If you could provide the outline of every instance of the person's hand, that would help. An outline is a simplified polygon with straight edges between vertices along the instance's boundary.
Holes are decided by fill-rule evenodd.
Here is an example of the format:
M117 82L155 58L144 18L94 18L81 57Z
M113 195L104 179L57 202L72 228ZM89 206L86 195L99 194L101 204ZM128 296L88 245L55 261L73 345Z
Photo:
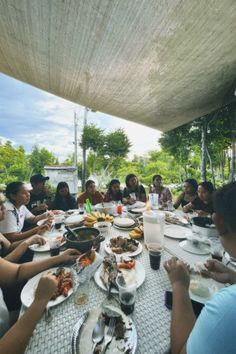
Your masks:
M51 228L51 223L47 223L49 222L45 223L41 224L43 225L38 226L37 233L40 235L42 235Z
M45 244L46 242L45 238L41 236L36 234L37 235L34 235L30 237L26 240L25 241L28 245L29 246L35 244L41 245L40 246Z
M35 300L38 301L44 301L47 303L51 298L56 291L58 283L55 276L54 276L50 273L45 273L40 279L36 290L35 293Z
M60 263L71 263L75 261L81 254L78 250L74 249L67 249L67 250L63 252L63 253L58 256L60 259Z
M213 259L210 259L205 263L205 267L208 269L201 272L203 276L209 277L221 283L228 283L232 284L236 283L236 272L229 268L221 262L218 261Z
M171 283L173 288L177 284L187 288L188 290L190 282L189 267L187 264L182 261L179 260L175 257L173 257L164 263L164 267L166 270L168 274Z
M191 211L189 210L193 210L194 207L192 203L191 202L186 205L184 206L183 207L182 209L185 213Z
M132 205L135 203L136 203L136 199L130 198L129 197L128 202L131 206Z
M48 209L48 205L45 203L41 203L43 204L38 205L38 207L37 207L39 211L46 210Z

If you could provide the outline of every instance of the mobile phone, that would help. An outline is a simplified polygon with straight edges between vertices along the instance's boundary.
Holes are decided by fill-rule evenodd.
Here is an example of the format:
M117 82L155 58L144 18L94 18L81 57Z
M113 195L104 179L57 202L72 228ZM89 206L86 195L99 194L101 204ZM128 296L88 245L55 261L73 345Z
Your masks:
M204 304L202 304L194 300L191 300L192 306L193 306L193 310L196 316L198 317L201 312L201 311L204 306ZM166 291L165 294L165 305L167 309L171 310L172 308L172 292L170 291Z

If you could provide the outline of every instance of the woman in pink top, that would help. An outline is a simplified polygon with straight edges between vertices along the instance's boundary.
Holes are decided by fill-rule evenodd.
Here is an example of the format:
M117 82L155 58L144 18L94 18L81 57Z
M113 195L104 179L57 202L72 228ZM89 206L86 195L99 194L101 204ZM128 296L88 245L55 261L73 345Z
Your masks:
M163 186L162 183L162 176L158 175L154 175L153 178L153 186L151 186L150 191L150 193L157 193L159 197L159 203L163 205L164 203L165 205L168 201L172 201L172 195L169 189L169 188Z

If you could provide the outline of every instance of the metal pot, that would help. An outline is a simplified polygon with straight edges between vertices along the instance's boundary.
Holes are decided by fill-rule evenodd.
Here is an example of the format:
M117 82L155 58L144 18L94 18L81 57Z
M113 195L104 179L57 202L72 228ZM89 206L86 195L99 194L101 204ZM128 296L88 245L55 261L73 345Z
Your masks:
M91 234L95 236L95 238L91 240L87 240L83 241L73 239L73 235L72 237L67 231L64 235L64 236L66 240L66 244L67 248L74 248L78 250L82 253L84 253L91 249L94 245L94 247L98 246L99 243L105 240L105 238L101 235L99 230L95 228L91 227L92 228L87 227L84 227L80 228L74 228L72 229L78 236L83 235L91 235Z
M210 218L200 217L193 217L192 220L192 231L200 237L209 238L209 239L214 238L218 238L219 236L218 232L215 226Z

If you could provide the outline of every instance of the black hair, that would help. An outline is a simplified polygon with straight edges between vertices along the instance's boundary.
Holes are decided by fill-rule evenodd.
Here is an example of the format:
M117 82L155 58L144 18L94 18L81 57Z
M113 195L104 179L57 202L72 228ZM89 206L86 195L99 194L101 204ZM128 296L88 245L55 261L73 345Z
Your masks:
M88 180L85 185L85 189L87 190L90 185L94 184L96 183L92 180Z
M8 184L6 188L6 197L12 202L14 202L11 198L12 193L14 195L15 195L19 192L20 188L25 184L22 182L12 182Z
M134 174L128 174L126 177L125 182L127 187L129 187L129 183L130 179L135 178L133 177L137 178L138 177Z
M55 197L56 199L60 199L61 197L59 191L63 189L64 188L68 188L68 195L70 195L69 187L67 183L65 182L59 182L57 186L56 191Z
M158 177L162 180L163 179L161 175L157 174L155 175L154 175L152 179L154 183L154 180Z
M112 179L109 184L108 187L108 192L111 193L112 193L112 186L116 184L119 184L120 186L120 181L117 179Z
M198 188L198 184L196 180L191 178L187 179L183 182L186 183L190 184L194 192L195 193L196 193Z
M198 185L201 186L207 191L210 193L213 193L214 191L214 187L212 183L207 181L203 182L202 182Z
M231 182L221 188L213 194L213 201L214 209L216 214L220 215L230 229L231 231L236 232L236 216L235 218L236 212L236 182Z

